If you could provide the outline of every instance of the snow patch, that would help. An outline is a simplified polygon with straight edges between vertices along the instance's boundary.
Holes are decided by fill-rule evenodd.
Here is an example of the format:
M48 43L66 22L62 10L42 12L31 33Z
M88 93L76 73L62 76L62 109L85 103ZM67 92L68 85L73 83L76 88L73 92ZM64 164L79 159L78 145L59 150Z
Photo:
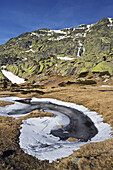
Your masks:
M51 33L48 33L47 36L51 36Z
M50 32L53 32L59 34L68 34L66 32L59 30L50 30Z
M86 33L79 33L75 34L75 36L76 38L81 37L86 37Z
M52 37L47 40L53 40L58 41L66 38L70 38L70 36L64 35L63 36L59 36L56 38L54 38Z
M86 37L86 33L85 34L84 32L83 37Z
M58 59L63 60L73 60L75 58L70 58L66 56L64 57L59 57L61 56L57 57Z
M39 37L39 34L33 32L32 34L31 32L31 36L35 36L34 35L38 37Z
M106 25L109 27L113 26L113 23L112 18L108 18L110 23L111 24Z
M22 59L22 61L26 61L28 59L26 57Z
M111 25L112 23L112 18L108 18L110 23Z
M35 51L31 49L28 50L24 52L27 52L25 53L31 52L35 53Z
M14 75L14 74L10 72L5 70L1 70L4 76L8 78L12 83L20 84L25 82L25 80L24 79Z
M40 81L38 81L33 84L34 85L36 85L40 83Z
M90 30L91 25L87 25L87 32L91 31Z
M3 68L5 69L7 67L4 65L0 67Z
M86 29L86 27L85 27L81 25L80 25L75 29Z
M79 33L75 34L75 37L82 37L83 36L82 33Z
M106 82L110 79L106 79L102 82Z
M102 85L100 86L98 87L113 87L113 86L107 85Z

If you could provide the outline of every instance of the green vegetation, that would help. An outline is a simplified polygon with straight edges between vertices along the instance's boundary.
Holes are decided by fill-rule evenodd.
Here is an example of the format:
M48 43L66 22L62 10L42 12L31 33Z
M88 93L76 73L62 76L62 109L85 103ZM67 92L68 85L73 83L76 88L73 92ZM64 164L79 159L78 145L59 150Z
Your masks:
M92 72L103 72L108 71L112 76L113 72L113 63L103 61L97 65L93 68L92 67Z

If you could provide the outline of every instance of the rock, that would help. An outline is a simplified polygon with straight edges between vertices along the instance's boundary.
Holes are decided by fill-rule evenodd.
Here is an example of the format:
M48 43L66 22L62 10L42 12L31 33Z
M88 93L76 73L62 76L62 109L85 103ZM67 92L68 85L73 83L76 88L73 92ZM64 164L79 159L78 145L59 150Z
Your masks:
M91 79L86 79L81 78L77 79L78 83L87 85L96 84L96 81Z
M113 63L108 62L104 61L103 61L98 64L93 68L92 67L92 72L95 73L96 72L101 73L105 72L103 73L107 72L105 73L112 75L113 73Z

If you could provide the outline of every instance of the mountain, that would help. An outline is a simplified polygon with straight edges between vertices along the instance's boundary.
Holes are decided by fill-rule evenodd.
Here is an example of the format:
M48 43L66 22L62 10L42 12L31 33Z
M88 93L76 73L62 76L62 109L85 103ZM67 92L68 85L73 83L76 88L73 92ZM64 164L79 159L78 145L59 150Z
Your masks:
M75 28L67 28L59 30L41 29L35 31L22 34L15 38L10 39L6 44L0 46L0 64L1 70L5 68L6 69L19 76L27 79L34 75L38 77L43 77L53 75L59 75L63 76L72 75L79 75L83 73L89 73L87 72L97 73L101 73L109 77L113 75L113 18L102 18L99 22L89 25L80 25ZM0 76L1 80L4 77L1 71Z

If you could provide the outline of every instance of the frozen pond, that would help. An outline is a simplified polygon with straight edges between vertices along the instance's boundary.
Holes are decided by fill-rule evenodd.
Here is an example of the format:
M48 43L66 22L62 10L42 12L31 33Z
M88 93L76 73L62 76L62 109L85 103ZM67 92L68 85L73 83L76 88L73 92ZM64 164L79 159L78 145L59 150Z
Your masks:
M43 104L43 102L50 102L54 104L56 104L60 106L65 106L67 107L76 109L83 112L86 115L93 121L95 125L98 130L98 132L92 139L91 137L91 141L84 142L78 141L74 142L70 142L67 140L62 140L58 137L53 136L50 132L54 129L59 128L57 127L61 125L64 126L64 127L70 123L70 121L69 117L61 113L62 112L47 109L43 111L53 112L56 116L54 117L32 118L26 119L28 120L23 120L23 124L20 126L22 127L20 131L21 133L19 138L20 140L20 146L24 151L26 153L34 156L41 160L49 160L49 162L51 162L57 159L63 158L68 156L72 154L74 152L73 151L77 150L83 145L87 143L94 142L99 142L108 139L112 137L112 133L110 125L102 122L103 120L102 116L95 112L93 112L89 110L83 106L77 105L73 103L65 102L59 100L46 98L40 99L36 98L32 98L31 103L35 103L39 102ZM0 115L18 117L18 116L22 116L26 115L24 113L28 114L32 110L36 109L36 105L25 104L23 103L16 102L12 105L7 106L3 107L0 107ZM7 97L5 98L0 98L0 100L10 101L14 101L20 99L17 97ZM20 114L15 114L15 112L18 113L22 113L19 115ZM65 133L69 133L67 132L65 131ZM25 112L22 111L24 110Z

